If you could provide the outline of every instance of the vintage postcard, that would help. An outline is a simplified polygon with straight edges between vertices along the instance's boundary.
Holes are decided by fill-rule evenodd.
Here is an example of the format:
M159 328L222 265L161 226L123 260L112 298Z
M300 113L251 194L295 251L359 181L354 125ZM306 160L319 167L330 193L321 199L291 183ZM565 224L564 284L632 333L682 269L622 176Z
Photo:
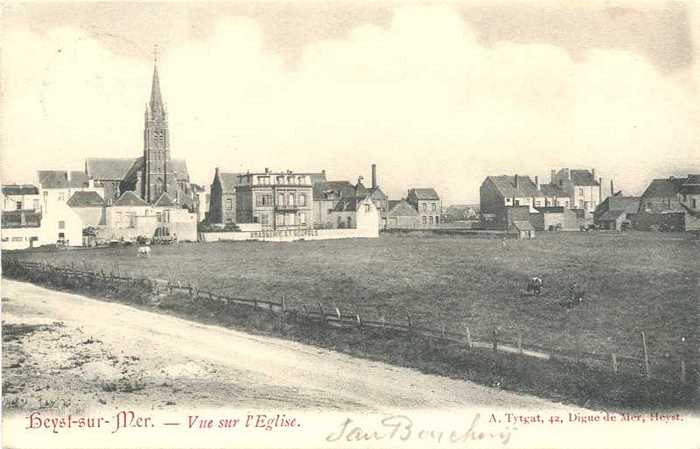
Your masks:
M2 4L0 153L2 185L2 448L700 448L700 4L694 2L598 1L249 1L223 2L11 2Z

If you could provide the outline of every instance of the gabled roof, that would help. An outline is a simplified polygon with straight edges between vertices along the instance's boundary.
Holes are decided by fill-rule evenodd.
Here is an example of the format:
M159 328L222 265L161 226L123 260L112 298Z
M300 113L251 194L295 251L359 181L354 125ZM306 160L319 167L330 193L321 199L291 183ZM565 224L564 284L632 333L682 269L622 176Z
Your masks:
M59 170L40 170L38 173L39 183L42 189L69 188L78 188L88 186L89 182L89 177L83 171L70 171L70 177L67 171Z
M388 198L384 192L383 192L379 186L371 188L368 191L368 196L373 199L380 200L387 200Z
M177 207L177 205L170 195L166 192L163 192L159 198L158 198L154 204L154 207Z
M132 162L130 166L125 173L123 179L132 179L137 177L139 171L143 171L144 165L144 157L142 156L132 160Z
M219 177L222 187L223 193L230 193L234 192L236 187L240 185L240 181L239 177L243 175L241 173L219 172Z
M38 195L39 191L37 187L33 185L20 185L15 184L11 185L2 185L2 194L7 196L12 195Z
M341 199L338 203L333 209L334 212L346 212L350 211L352 212L357 211L359 206L365 200L360 198L352 198L348 199Z
M113 206L148 206L148 203L139 197L135 192L131 191L125 191L113 204Z
M351 198L355 196L355 188L349 181L322 181L313 184L313 194L314 200L323 200L332 195L335 199L344 198Z
M578 186L598 186L599 182L594 178L592 172L588 170L572 169L570 171L571 181L573 185Z
M626 211L630 213L635 212L639 209L640 199L639 197L625 196L619 195L615 195L608 198L608 210L613 211Z
M389 217L408 216L419 216L418 211L409 203L405 200L400 200L396 201L389 201L389 208L388 215Z
M97 193L93 191L79 191L74 193L68 201L67 205L71 207L102 207L105 205L104 201L101 196Z
M568 197L569 195L565 192L563 190L559 185L555 184L541 184L540 189L543 195L547 197Z
M408 190L408 194L410 195L413 193L415 197L419 200L439 200L440 198L434 188L413 188Z
M128 171L132 168L137 158L86 158L86 174L96 180L112 180L112 181L125 179Z
M681 187L685 181L685 178L677 178L669 177L671 178L658 179L654 179L649 185L642 196L642 198L667 197L674 197L680 191Z
M489 176L486 179L491 181L503 197L543 197L542 192L537 189L536 186L529 176L518 176L518 187L515 186L515 176L501 175L503 176Z

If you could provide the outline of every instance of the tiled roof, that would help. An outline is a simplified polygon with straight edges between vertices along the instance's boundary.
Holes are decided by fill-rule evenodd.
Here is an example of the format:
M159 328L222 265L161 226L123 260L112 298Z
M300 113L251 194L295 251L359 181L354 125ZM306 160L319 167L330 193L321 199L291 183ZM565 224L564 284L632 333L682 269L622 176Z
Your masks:
M336 212L357 211L359 204L361 204L363 200L358 198L353 198L349 199L344 199L340 200L338 204L334 207L333 211Z
M59 170L42 170L38 172L39 183L42 189L71 188L78 188L88 186L89 182L89 177L83 171L70 171L70 179L68 179L68 172Z
M133 166L137 158L86 158L86 171L89 176L96 180L122 180L126 178L128 172Z
M113 206L148 206L148 203L135 194L137 193L130 191L125 191L113 204Z
M654 179L649 185L642 196L642 198L665 197L673 197L680 191L681 187L685 181L685 178L665 178L663 179Z
M518 188L515 187L515 176L501 175L503 176L490 176L486 178L491 181L503 197L543 197L542 192L538 190L532 181L529 176L518 176Z
M1 224L3 229L34 227L40 227L42 216L40 212L19 210L13 210L11 211L1 211ZM22 216L24 216L25 221L24 226L22 223Z
M335 199L342 198L351 198L355 196L355 188L349 181L321 181L313 184L313 194L314 200L321 200L326 199L328 195L332 195Z
M368 196L373 199L378 200L387 200L388 198L384 192L383 192L379 186L375 187L368 190Z
M540 189L543 195L547 197L568 197L569 195L563 191L559 185L553 184L541 184Z
M161 195L154 204L155 207L176 207L177 205L170 195L166 192L163 192Z
M419 216L418 211L410 204L405 200L400 200L396 201L389 201L389 208L388 215L389 217L408 216Z
M409 196L412 192L418 200L439 200L440 198L434 188L413 188L409 190Z
M239 173L234 173L220 172L219 177L221 181L223 192L226 193L226 192L230 193L235 191L236 186L240 185L239 177L243 174Z
M583 170L571 169L570 174L572 183L576 186L598 186L599 182L594 178L592 172L588 170Z
M639 209L640 199L639 197L624 196L618 195L608 197L607 201L609 202L608 206L608 210L613 211L626 211L630 213L635 212Z
M36 195L40 192L37 187L33 185L18 185L2 185L2 191L3 195Z
M68 201L67 205L71 207L103 207L105 204L101 196L97 193L93 191L79 191L74 193Z

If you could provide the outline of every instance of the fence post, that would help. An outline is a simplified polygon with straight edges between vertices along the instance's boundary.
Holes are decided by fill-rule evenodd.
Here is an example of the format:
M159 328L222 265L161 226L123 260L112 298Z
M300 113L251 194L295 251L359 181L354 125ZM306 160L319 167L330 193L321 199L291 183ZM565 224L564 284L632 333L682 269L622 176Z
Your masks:
M496 326L494 326L493 331L493 351L496 352L497 350L498 331Z
M681 359L680 364L680 382L684 385L687 381L686 374L686 365L685 360Z
M612 353L612 364L613 372L617 374L618 372L618 365L617 358L615 353Z
M281 301L282 307L282 312L285 313L286 311L286 306L285 297L286 296L282 295L282 303Z
M645 334L643 330L641 333L643 346L644 354L645 374L648 378L650 375L650 371L648 354L648 350L647 348Z
M519 331L518 336L518 351L520 355L523 355L522 339L522 335Z
M470 351L472 348L472 343L470 331L470 329L467 325L466 330L467 343L467 347Z
M320 310L321 319L324 323L326 320L325 313L323 309L322 305L320 301L318 301L319 310Z

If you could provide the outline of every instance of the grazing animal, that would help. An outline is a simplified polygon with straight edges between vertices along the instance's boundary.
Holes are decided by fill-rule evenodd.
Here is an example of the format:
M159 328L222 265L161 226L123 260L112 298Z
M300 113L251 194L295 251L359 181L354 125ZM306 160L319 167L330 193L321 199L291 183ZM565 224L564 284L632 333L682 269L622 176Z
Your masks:
M141 246L138 248L137 257L143 256L146 257L150 257L151 253L151 248L148 246Z
M569 290L569 295L566 301L565 305L570 308L574 306L579 305L583 302L583 297L584 299L585 292L582 287L580 287L575 281L571 286Z
M527 290L528 293L532 293L536 296L540 296L542 292L543 286L543 282L541 278L537 276L535 276L528 281Z

